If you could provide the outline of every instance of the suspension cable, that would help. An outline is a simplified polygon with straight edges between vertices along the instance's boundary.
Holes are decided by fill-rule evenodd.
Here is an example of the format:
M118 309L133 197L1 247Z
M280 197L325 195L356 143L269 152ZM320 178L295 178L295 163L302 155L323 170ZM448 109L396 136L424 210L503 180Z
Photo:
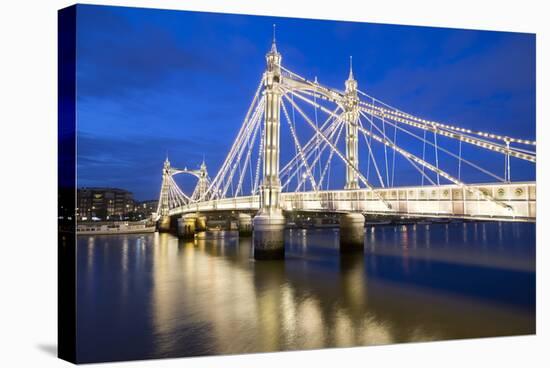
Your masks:
M393 150L392 161L392 168L391 183L391 187L395 186L394 185L395 163L396 165L396 154L395 150ZM393 143L396 144L397 144L397 127L394 126L394 134Z
M339 135L335 134L341 131L343 127L344 123L341 119L335 120L334 127L328 136L328 139L331 140L336 135L337 135L336 140L332 143L336 145L339 139ZM312 166L316 165L319 161L328 145L326 142L322 142L322 147L320 147L320 151L316 154L312 163ZM302 177L300 180L299 187L302 185L305 180L306 179ZM317 185L318 188L321 188L322 183L319 181ZM332 149L329 156L333 154Z
M434 135L434 145L435 157L436 167L438 170L439 172L439 167L438 150L437 139L437 135L434 130L433 137ZM439 187L440 183L440 177L438 173L437 173L436 179L437 177L437 184Z
M316 106L314 109L315 123L315 124L318 129L318 109ZM321 165L322 167L321 159L319 159L318 163L319 177L321 174ZM316 146L319 147L320 142L320 138L317 136ZM314 92L315 91L316 93L317 87L317 77L315 77L314 83L316 83ZM314 97L314 101L317 102L316 97ZM317 150L318 151L319 151L318 147Z
M385 200L372 186L364 177L360 172L357 167L350 162L328 139L325 135L321 133L317 130L320 134L320 135L343 161L358 175L358 177L368 189L372 190L375 197L383 203L388 209L392 209L390 203ZM315 130L315 125L299 107L300 106L295 105L296 110L300 113L306 122ZM303 99L303 97L296 93L296 97ZM294 104L292 100L285 95L285 96L290 102ZM321 106L319 106L321 110L325 109ZM326 109L325 110L330 112L330 110ZM310 102L313 103L313 101Z
M329 190L331 165L332 160L334 152L332 149L329 154L329 156L322 173L321 176L319 186L321 186L325 177L328 168L328 170L327 181L326 190ZM338 132L334 143L336 147L337 146L342 132L345 124L341 122L339 123Z
M422 160L425 160L426 146L426 136L427 132L425 129L423 132L423 137L422 141L423 143L422 156ZM422 166L422 172L423 176L422 177L422 181L421 186L424 186L424 174L425 168L426 167Z
M458 168L458 179L461 180L461 171L462 153L462 142L460 139L459 144L459 151Z
M323 131L319 130L325 133L324 134L328 135L329 139L332 139L340 123L342 123L340 115L337 119ZM292 172L290 172L291 167L286 171L290 173L289 174L287 179L283 187L284 189L288 185L293 178L298 174L298 167ZM313 161L313 165L315 165L320 156L324 151L328 145L324 140L319 154L315 157ZM312 147L305 155L307 161L310 156L314 154L315 150ZM296 165L302 166L304 164L300 161L296 161ZM297 180L300 180L299 174ZM311 138L310 141L314 139L315 138ZM300 183L297 184L300 186ZM291 166L294 167L295 165Z
M429 163L424 161L407 151L391 143L387 140L382 138L377 135L372 133L373 138L381 143L388 145L390 148L395 149L401 154L408 157L419 164L424 165L430 170L437 172L446 179L465 189L471 193L477 194L484 199L492 202L512 212L513 208L505 203L499 201L477 188L468 186L468 185L458 180L449 174L441 170L439 170ZM296 94L297 97L311 104L314 102L298 94ZM330 110L324 108L320 105L320 109L325 112L331 114ZM368 131L361 127L357 128L367 134ZM345 160L345 158L337 151L336 151L339 156ZM307 116L304 117L306 121L310 122ZM363 178L363 176L359 174L359 179ZM383 202L387 203L384 199L380 197ZM297 111L301 111L298 107ZM353 165L350 166L354 169Z
M368 103L360 102L360 109L370 114L390 119L396 122L431 131L436 134L463 141L470 144L493 151L498 152L503 154L507 153L514 157L532 162L536 162L536 157L535 155L516 150L496 143L452 131L440 127L434 123L434 125L415 122L404 118L397 117L391 114L379 112L376 108L371 108ZM368 107L364 107L365 103Z
M244 177L243 173L246 173L247 167L248 166L250 162L250 158L254 144L259 128L261 124L261 113L260 115L256 121L253 130L252 137L249 141L248 147L247 154L245 158L245 166L243 172L239 178L239 180L235 196L237 196L240 191L242 194L242 188ZM239 160L239 164L240 166L240 162Z
M316 132L315 135L304 145L303 150L307 159L311 155L315 146L317 136ZM325 122L321 126L319 130L325 133L325 134L329 134L334 127L335 121L331 122L334 117L333 115L329 115ZM298 153L280 170L280 175L283 176L292 169L300 159ZM341 107L337 107L333 112L333 114L337 114Z
M388 161L387 154L387 147L388 146L384 145L384 149L385 165L386 184L387 186L391 185L389 183ZM383 137L386 137L385 128L385 121L383 117L382 120L382 125Z
M255 173L254 184L252 193L253 195L257 193L259 182L259 177L260 169L262 162L263 158L264 142L264 134L263 125L261 125L260 141L258 153L258 157L256 165L256 169Z
M383 189L385 186L384 182L382 177L375 157L372 149L371 144L372 142L368 140L367 135L363 133L363 136L365 140L368 150L369 154L368 159L369 157L369 165L370 163L370 159L372 156L372 161L380 184ZM369 119L370 125L370 131L372 132L373 125L373 121ZM359 117L359 125L363 126L361 119ZM368 175L367 178L368 180Z
M217 197L219 194L219 190L220 182L223 177L232 158L234 150L238 147L240 140L241 135L244 134L245 129L248 124L250 116L252 112L258 101L263 84L265 80L265 74L263 74L261 79L248 110L245 116L243 123L231 148L229 153L217 174L212 181L207 191L208 192L214 191L214 195ZM264 98L263 95L258 104L263 105L263 100Z
M466 159L462 159L460 160L472 167L489 176L490 176L499 181L504 181L504 179ZM431 147L435 147L434 143L430 142L428 139L421 137L414 133L397 125L387 122L391 125L396 127L401 131L415 138L420 140L424 143L430 145ZM460 158L456 154L438 145L438 149L454 158ZM368 119L364 112L360 110L360 115L361 115ZM380 133L381 131L379 128L375 126ZM422 159L425 160L424 156Z
M415 169L421 173L421 177L423 182L425 177L432 185L435 185L435 183L424 171L419 168L417 164L413 161L407 157L404 158L415 168ZM375 125L373 121L375 119L371 119L361 111L360 112L360 116L362 116L366 119L371 123L371 131L370 129L371 136L369 137L372 141L372 126L374 126L378 132L382 134L382 130L377 126ZM378 170L379 179L383 186L383 183L379 171ZM385 138L391 143L396 143L391 141L386 137ZM363 125L361 123L361 127L364 129ZM365 136L364 132L363 135ZM375 168L377 168L376 165Z
M396 116L408 119L427 125L431 125L440 128L463 133L472 134L487 138L504 141L509 140L510 142L528 145L536 145L536 141L514 138L480 131L476 131L447 124L444 124L419 118L395 108L359 90L358 93L366 97L370 98L387 107L387 109L376 105L374 103L371 105L365 102L361 101L361 104L374 108L382 112L392 114Z
M305 158L299 141L294 128L289 116L284 102L280 103L289 126L294 142L296 148L301 158L304 165L306 171L306 175L309 176L310 182L314 191L317 191L318 189L316 182L310 167L307 162Z

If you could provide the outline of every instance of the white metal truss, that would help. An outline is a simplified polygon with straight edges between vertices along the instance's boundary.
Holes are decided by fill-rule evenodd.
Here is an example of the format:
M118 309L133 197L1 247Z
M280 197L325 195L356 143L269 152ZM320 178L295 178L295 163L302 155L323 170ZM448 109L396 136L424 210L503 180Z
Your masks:
M316 78L312 81L280 65L281 77L279 93L281 93L280 111L287 123L279 126L288 130L292 141L293 155L279 171L282 190L289 192L296 182L295 191L305 191L308 183L313 191L329 190L330 175L332 159L335 154L356 175L361 185L372 191L375 197L391 210L389 202L381 196L369 178L372 164L379 186L383 188L394 188L399 172L396 168L396 156L400 156L418 172L422 186L426 181L435 186L440 185L440 178L501 207L511 210L511 206L498 200L491 195L467 184L463 179L462 169L464 165L501 182L511 182L510 158L536 163L535 141L515 138L422 119L394 108L357 89L359 96L353 111L358 116L350 123L344 116L349 110L349 96L343 91L322 85ZM213 179L183 170L165 167L157 213L162 215L172 208L196 202L259 194L261 185L261 174L266 147L264 125L266 106L264 86L266 79L265 73L261 79L238 133L223 163ZM339 148L342 130L357 123L357 131L363 136L366 149L361 151L367 156L366 176ZM504 156L504 178L464 157L462 143L499 153ZM202 187L197 186L191 196L187 196L174 181L173 176L182 173L190 173L198 177ZM457 178L441 167L446 167L441 154L447 155L458 162ZM421 155L413 154L414 150L403 148L403 142L408 139L422 145ZM445 140L458 143L458 154L443 145ZM313 132L308 139L300 139L301 125ZM313 109L313 118L308 115L303 107L304 103ZM433 153L434 157L432 163L426 156ZM383 164L377 161L383 156Z

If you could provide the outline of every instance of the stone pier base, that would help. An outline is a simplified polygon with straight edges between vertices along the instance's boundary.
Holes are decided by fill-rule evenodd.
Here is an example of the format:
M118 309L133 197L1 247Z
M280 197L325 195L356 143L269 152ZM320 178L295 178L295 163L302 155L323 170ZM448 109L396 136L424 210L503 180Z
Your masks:
M157 227L160 233L161 232L169 232L170 230L171 218L168 216L161 216L159 220L158 221Z
M252 218L250 215L241 213L238 216L238 225L239 237L250 237L252 234Z
M362 252L364 248L364 243L365 239L364 234L364 227L365 219L363 215L359 213L348 213L341 216L340 221L340 253L355 252Z
M260 214L254 217L253 224L253 232L254 258L257 260L267 260L284 259L285 252L284 245L284 239L285 217L280 213L276 213L272 214Z
M205 216L198 216L197 218L196 216L196 221L195 225L196 229L197 232L206 231L207 229L207 217Z
M178 219L177 234L179 238L188 239L193 239L196 229L196 224L197 216L192 216L186 215Z

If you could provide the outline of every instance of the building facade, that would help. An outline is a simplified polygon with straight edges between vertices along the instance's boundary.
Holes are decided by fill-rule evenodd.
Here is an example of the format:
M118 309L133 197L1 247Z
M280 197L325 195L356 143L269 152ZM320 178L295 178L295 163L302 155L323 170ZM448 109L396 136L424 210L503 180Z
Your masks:
M79 220L83 221L90 220L119 220L126 219L134 210L135 206L132 193L122 189L114 188L92 187L78 188L77 195L77 204L78 208L77 212Z
M158 202L158 200L144 200L146 201L135 202L134 211L136 216L140 219L144 219L150 217L153 212L154 214L157 210Z

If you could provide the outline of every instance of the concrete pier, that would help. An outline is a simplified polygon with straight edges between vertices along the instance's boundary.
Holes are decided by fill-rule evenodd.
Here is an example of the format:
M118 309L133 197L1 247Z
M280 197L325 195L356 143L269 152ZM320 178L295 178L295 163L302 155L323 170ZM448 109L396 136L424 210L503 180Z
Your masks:
M242 213L241 212L238 216L238 225L239 237L250 237L252 234L252 219L251 215Z
M168 232L170 231L171 219L169 216L161 216L159 220L158 221L158 228L159 232Z
M196 223L197 217L193 215L186 215L178 219L177 233L178 237L185 239L190 239L194 238L194 236L196 229Z
M205 216L198 216L196 217L195 228L197 232L207 231L207 217Z
M365 217L360 213L346 213L340 217L340 253L355 252L362 252L364 248L364 229Z
M253 224L253 232L254 258L257 260L273 260L284 259L285 252L284 245L284 239L285 217L280 213L276 213L272 214L260 214L254 217Z

